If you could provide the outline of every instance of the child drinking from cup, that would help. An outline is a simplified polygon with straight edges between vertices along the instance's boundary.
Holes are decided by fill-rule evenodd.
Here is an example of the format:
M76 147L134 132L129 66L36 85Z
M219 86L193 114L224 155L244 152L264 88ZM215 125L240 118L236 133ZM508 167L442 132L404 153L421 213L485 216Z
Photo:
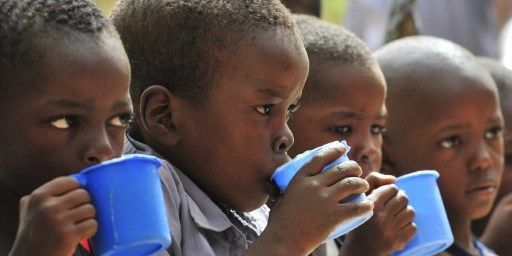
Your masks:
M509 240L512 235L512 139L512 105L510 100L512 96L512 71L508 69L499 62L489 58L481 57L477 61L489 71L497 86L500 98L501 108L505 123L504 138L504 168L501 182L492 212L489 216L473 223L473 229L477 235L481 235L480 240L491 248L499 255L512 255L512 245Z
M134 100L136 117L125 152L140 152L159 156L169 160L163 178L173 242L168 251L173 255L301 255L309 253L321 243L338 224L352 217L363 215L372 209L373 204L369 202L339 204L340 200L350 195L367 191L368 183L359 177L362 169L353 161L333 167L336 171L319 172L323 167L343 154L346 149L340 143L320 152L295 176L283 197L278 199L267 222L268 210L265 203L277 189L269 180L275 169L289 160L287 153L293 142L293 136L287 124L288 118L295 109L308 73L308 59L297 31L296 25L287 9L278 0L221 0L217 1L151 0L143 1L125 0L119 2L111 17L119 31L132 65L131 95Z
M440 176L438 183L455 241L444 253L448 255L494 255L494 253L475 238L471 231L471 222L488 214L492 207L500 182L502 170L503 139L502 135L503 123L497 88L488 72L478 65L473 55L458 45L443 39L428 37L410 37L392 42L379 49L375 54L383 72L388 86L388 96L386 102L388 113L387 129L383 137L383 168L397 175L424 169L438 170Z
M295 138L294 146L290 150L290 154L294 156L304 151L332 141L345 139L351 147L348 156L360 165L367 180L377 188L369 196L375 205L373 218L347 235L341 249L342 254L351 255L387 255L402 248L411 239L415 232L415 226L412 222L414 211L408 205L407 197L393 183L395 177L380 175L371 172L380 171L382 135L386 120L386 109L384 104L386 93L386 84L380 68L366 45L352 33L339 26L333 25L311 16L295 15L310 62L309 73L300 103L300 107L289 122L290 126Z
M0 210L0 255L88 255L87 250L78 243L91 237L96 231L95 210L86 191L69 175L86 167L121 155L126 128L131 116L132 110L128 89L130 74L129 63L121 42L112 25L91 2L83 0L70 1L66 0L43 1L39 0L0 0L0 120L0 195L2 206Z

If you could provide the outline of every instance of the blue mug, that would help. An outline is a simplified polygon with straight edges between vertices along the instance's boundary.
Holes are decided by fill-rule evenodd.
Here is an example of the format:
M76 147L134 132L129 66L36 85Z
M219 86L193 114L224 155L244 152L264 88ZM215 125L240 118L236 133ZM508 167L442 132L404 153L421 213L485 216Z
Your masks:
M292 161L288 162L277 168L271 178L271 179L278 187L282 193L284 193L289 183L297 172L320 150L325 147L329 147L334 143L341 143L337 141L332 142L311 150L306 151L296 156ZM354 217L339 224L334 231L330 234L326 240L331 240L343 235L358 227L372 217L374 211L370 211L367 213L358 217ZM325 166L322 170L323 172L343 162L349 161L347 154L350 148L345 141L340 141L347 149L346 153L341 156L331 163ZM364 193L354 194L342 200L340 203L353 202L359 202L368 200Z
M398 177L396 181L396 186L405 192L409 199L409 203L414 209L416 214L413 220L417 227L416 235L406 245L403 249L395 253L394 256L433 255L443 251L451 245L454 240L448 219L437 183L439 173L435 171L418 171Z
M169 247L171 243L170 229L168 224L158 168L162 165L157 157L138 154L133 154L103 162L87 168L76 174L72 175L84 189L88 191L96 211L96 219L98 223L98 232L92 237L93 247L96 255L149 255Z

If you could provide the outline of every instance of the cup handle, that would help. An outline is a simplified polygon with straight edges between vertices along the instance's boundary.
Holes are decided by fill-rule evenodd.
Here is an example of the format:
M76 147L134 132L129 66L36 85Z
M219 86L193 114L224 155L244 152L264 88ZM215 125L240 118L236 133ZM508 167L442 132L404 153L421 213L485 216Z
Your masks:
M85 175L81 173L77 173L70 176L73 178L79 183L80 187L85 188L87 183L87 179Z

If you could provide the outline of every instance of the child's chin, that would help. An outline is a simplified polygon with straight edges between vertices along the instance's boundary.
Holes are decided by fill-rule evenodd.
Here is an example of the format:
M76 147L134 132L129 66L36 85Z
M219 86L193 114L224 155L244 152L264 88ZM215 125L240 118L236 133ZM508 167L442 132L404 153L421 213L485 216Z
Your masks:
M250 200L244 202L244 204L238 206L236 210L240 211L247 212L253 211L259 208L265 204L268 200L268 196L258 196L257 201L255 196L253 199L253 200L248 201Z
M487 216L491 212L493 204L493 203L492 199L491 201L486 203L482 203L476 206L473 207L472 206L470 210L472 211L471 218L473 220L475 220L483 218Z

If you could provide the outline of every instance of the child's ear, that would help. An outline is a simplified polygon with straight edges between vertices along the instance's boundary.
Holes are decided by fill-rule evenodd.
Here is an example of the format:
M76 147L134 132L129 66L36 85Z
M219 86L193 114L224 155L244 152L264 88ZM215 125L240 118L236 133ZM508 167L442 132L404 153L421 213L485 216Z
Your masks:
M143 134L149 135L151 140L155 140L164 145L171 146L176 145L179 139L176 123L179 110L176 96L169 92L168 88L158 85L152 85L143 91L140 100L140 119L142 127L144 130Z

